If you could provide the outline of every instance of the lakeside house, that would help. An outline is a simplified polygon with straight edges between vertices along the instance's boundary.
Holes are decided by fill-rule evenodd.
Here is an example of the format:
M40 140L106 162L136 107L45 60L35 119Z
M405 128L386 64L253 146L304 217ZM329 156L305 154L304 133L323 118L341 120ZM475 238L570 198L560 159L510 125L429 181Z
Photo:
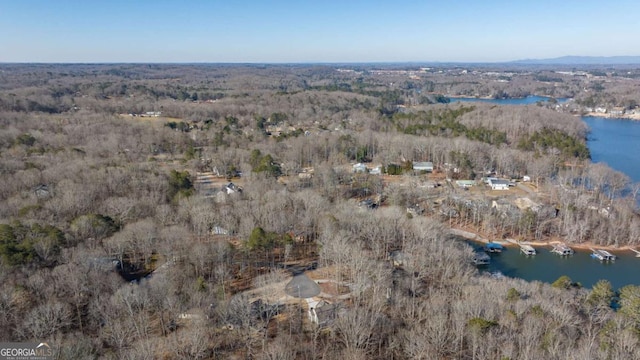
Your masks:
M609 111L609 115L614 116L621 116L625 114L625 109L620 107L615 107L617 108L614 108Z

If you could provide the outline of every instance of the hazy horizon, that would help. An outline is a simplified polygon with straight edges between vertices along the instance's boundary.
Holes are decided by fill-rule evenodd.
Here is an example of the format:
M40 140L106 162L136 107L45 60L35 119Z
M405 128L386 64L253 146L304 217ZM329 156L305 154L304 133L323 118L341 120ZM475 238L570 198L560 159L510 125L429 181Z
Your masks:
M198 2L186 4L174 1L114 1L95 3L66 0L52 2L39 0L23 2L1 0L0 5L0 29L5 35L0 40L0 63L282 63L498 63L529 59L545 59L569 56L634 56L632 45L640 34L635 17L640 4L627 0L603 4L595 1L575 1L555 2L544 0L528 3L494 0L481 2L465 1L450 2L378 1L323 2L271 1Z
M463 62L449 61L382 61L324 62L320 61L296 62L241 62L189 61L127 61L85 61L52 62L43 61L39 62L21 61L0 61L0 64L6 65L10 65L14 64L19 65L142 65L146 64L155 65L228 65L232 66L237 65L248 65L252 66L271 65L296 65L305 66L309 65L360 66L387 65L391 66L400 65L416 65L420 66L439 65L461 65L472 66L476 65L480 66L485 65L507 66L532 65L565 65L569 66L574 65L640 65L640 56L618 56L588 57L569 55L555 58L541 59L518 59L503 61L484 62L470 61ZM626 58L633 59L633 62L623 62L619 61L607 62L606 59L621 59ZM562 59L577 58L585 61L571 61L563 62Z

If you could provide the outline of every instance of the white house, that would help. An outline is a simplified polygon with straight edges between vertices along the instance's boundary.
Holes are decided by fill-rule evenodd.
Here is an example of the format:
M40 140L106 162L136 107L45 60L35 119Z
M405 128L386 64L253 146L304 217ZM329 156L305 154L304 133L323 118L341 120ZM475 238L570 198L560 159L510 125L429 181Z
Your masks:
M231 182L222 188L222 191L227 193L225 194L232 194L238 192L242 192L242 189L236 185Z
M456 185L462 188L469 188L475 185L476 182L473 180L456 180Z
M495 179L491 178L488 182L492 189L493 190L508 190L509 188L509 181L505 180Z
M359 163L355 164L354 163L352 171L355 173L365 173L367 172L367 168L365 164Z
M621 116L625 114L625 109L623 108L615 108L610 111L609 112L610 115L615 116Z
M433 170L433 163L431 162L413 162L413 170L417 171L421 171L432 172Z
M522 182L529 182L531 181L531 177L527 175L524 175L522 180L524 181Z

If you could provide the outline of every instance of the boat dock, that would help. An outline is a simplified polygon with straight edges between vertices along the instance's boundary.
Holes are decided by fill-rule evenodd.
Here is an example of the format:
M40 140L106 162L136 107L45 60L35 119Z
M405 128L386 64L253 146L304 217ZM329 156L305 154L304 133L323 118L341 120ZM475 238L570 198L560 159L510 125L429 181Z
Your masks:
M487 265L490 263L490 259L491 259L489 255L483 252L476 252L472 260L475 265L478 266L483 265Z
M484 250L485 252L494 253L501 253L504 248L501 244L494 242L489 242L484 246Z
M520 244L520 248L522 252L526 255L536 255L536 251L532 246L528 245Z
M566 256L573 255L575 251L568 246L564 244L560 243L560 244L553 245L553 248L550 252L555 253L561 256Z
M601 261L614 261L616 257L612 254L609 252L605 250L599 250L591 249L592 251L591 257L597 259Z

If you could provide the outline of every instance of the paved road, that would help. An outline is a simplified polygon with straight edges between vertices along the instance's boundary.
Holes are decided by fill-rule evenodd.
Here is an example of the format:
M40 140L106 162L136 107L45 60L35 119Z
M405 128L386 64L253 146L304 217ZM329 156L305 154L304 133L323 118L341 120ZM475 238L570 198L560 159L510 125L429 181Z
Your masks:
M285 286L285 292L289 295L293 297L300 298L310 298L316 296L320 294L321 290L318 284L312 280L308 278L305 274L299 274L294 276L292 280Z

